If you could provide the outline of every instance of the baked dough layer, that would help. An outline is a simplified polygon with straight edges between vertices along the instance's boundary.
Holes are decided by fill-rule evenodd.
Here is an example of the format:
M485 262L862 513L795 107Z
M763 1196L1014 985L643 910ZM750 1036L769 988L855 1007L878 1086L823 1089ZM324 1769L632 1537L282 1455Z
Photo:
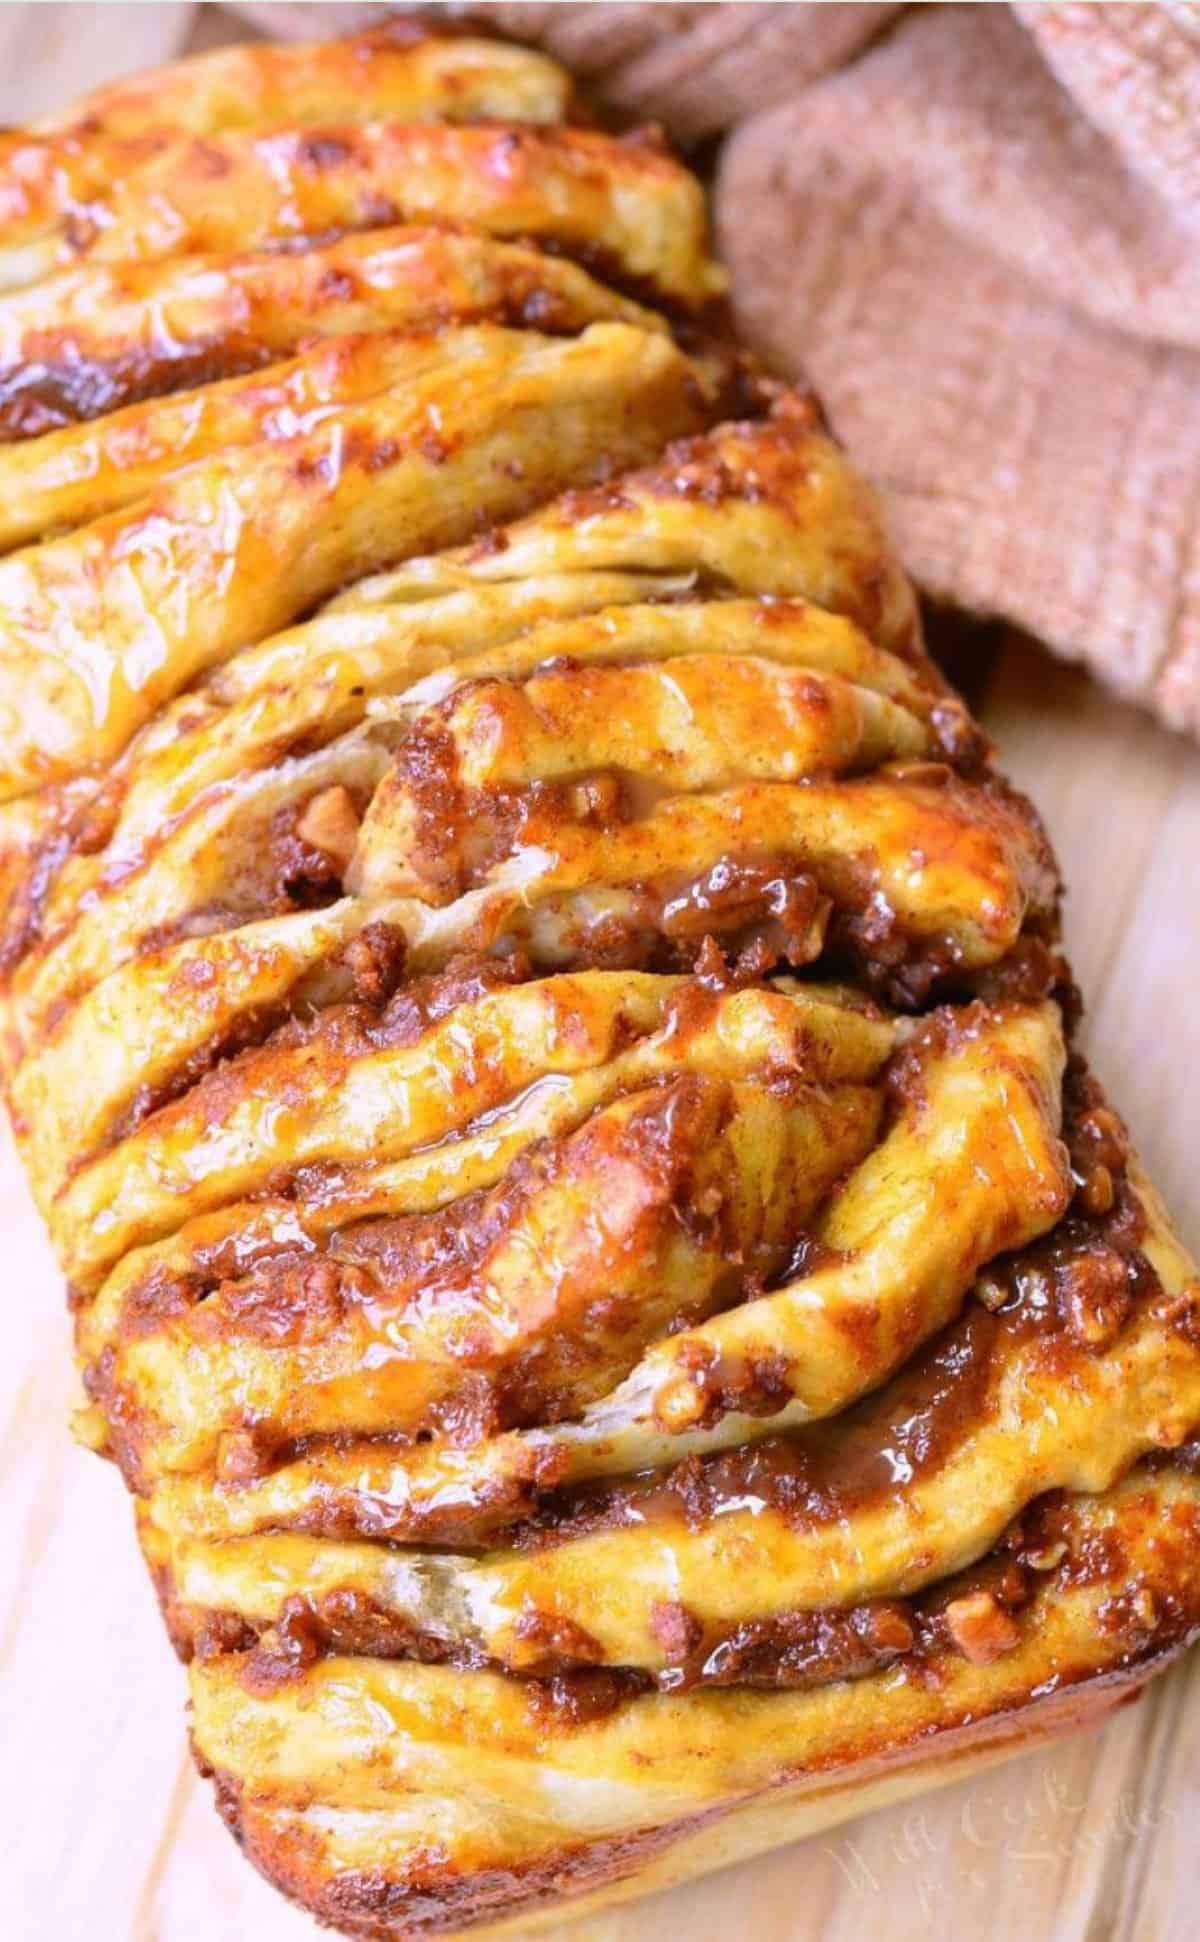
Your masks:
M72 1291L87 1440L121 1466L173 1642L190 1664L195 1748L237 1837L273 1881L349 1934L530 1933L563 1913L678 1880L1105 1713L1200 1630L1200 1285L1114 1114L1071 1046L1078 1004L1057 937L1058 872L1043 830L922 648L912 591L814 402L747 369L726 340L698 185L656 142L584 127L566 77L540 54L409 28L318 47L234 49L120 85L0 145L0 1070L25 1164Z

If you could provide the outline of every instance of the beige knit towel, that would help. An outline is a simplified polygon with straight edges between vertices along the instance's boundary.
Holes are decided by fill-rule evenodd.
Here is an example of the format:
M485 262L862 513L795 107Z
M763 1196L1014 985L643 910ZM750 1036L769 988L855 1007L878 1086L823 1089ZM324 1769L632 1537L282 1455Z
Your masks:
M549 45L623 115L659 118L684 143L732 128L717 170L717 221L743 335L781 369L810 375L837 429L887 496L892 524L913 573L934 596L1010 617L1178 726L1200 733L1200 7L1195 4L972 6L552 3L457 8ZM275 31L308 33L374 10L298 5L244 9Z

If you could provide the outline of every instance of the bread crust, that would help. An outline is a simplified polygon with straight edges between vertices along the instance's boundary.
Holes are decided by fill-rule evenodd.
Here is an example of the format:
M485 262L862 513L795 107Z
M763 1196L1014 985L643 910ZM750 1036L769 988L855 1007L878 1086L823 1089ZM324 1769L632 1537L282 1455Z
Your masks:
M461 1890L425 1896L379 1876L340 1876L332 1890L320 1873L308 1873L294 1847L274 1841L269 1829L245 1825L236 1788L215 1775L217 1802L227 1826L253 1863L279 1890L340 1931L381 1942L432 1934L468 1934L482 1938L539 1934L628 1901L659 1893L785 1845L810 1839L855 1818L891 1807L938 1788L959 1783L1070 1733L1099 1729L1115 1711L1138 1700L1147 1681L1167 1669L1178 1655L1172 1651L1140 1669L1112 1672L1080 1689L1032 1700L1013 1715L951 1729L933 1746L908 1747L858 1764L834 1780L818 1775L785 1780L767 1795L635 1837L561 1853L535 1874L464 1883ZM507 1912L494 1920L497 1901Z
M87 1439L122 1470L171 1639L189 1667L195 1753L250 1860L319 1917L358 1937L518 1933L710 1869L1104 1717L1200 1630L1200 1284L1115 1115L1072 1045L1079 1005L1057 937L1058 871L1045 832L922 647L913 592L815 402L748 369L725 339L698 184L656 141L581 128L567 78L540 56L419 30L318 48L235 52L113 90L0 146L0 1071L25 1165L71 1289Z

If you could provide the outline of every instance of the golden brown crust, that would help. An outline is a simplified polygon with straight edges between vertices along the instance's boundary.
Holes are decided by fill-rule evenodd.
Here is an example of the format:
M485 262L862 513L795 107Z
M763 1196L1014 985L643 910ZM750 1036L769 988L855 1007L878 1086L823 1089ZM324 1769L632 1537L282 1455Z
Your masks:
M746 382L747 417L724 424L737 359L706 336L721 278L705 254L699 187L659 146L570 128L567 80L540 56L417 31L300 50L239 50L112 91L0 147L0 968L0 1069L22 1153L71 1287L90 1441L121 1465L171 1637L190 1665L196 1749L237 1837L272 1880L349 1934L529 1933L559 1908L674 1880L1104 1711L1200 1629L1200 1495L1189 1440L1200 1423L1200 1286L1115 1117L1069 1047L1076 1002L1057 938L1058 871L1034 811L996 773L983 737L922 651L912 592L811 399Z
M22 438L107 414L133 402L195 387L290 356L312 340L391 329L430 330L452 323L491 322L565 335L596 321L623 321L662 331L659 315L599 283L576 264L532 247L444 227L387 227L296 248L109 264L86 262L0 299L0 440Z
M239 1788L218 1772L212 1775L218 1808L239 1845L270 1882L334 1929L375 1942L427 1935L468 1933L473 1937L528 1936L626 1900L660 1891L909 1798L916 1792L966 1779L981 1769L1069 1733L1100 1727L1116 1709L1135 1700L1148 1680L1168 1669L1178 1655L1178 1646L1135 1666L1090 1677L1085 1685L1024 1700L1012 1713L940 1728L935 1740L919 1740L846 1767L833 1779L820 1771L784 1779L771 1792L636 1834L560 1848L533 1867L492 1869L463 1876L435 1850L404 1880L382 1868L330 1868L328 1851L290 1820L249 1808Z

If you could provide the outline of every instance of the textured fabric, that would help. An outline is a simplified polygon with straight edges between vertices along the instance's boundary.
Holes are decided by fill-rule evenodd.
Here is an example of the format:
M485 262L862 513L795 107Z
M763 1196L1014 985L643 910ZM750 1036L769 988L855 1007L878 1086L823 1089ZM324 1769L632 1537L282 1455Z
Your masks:
M716 216L743 335L782 370L811 377L836 427L884 493L908 566L934 596L1012 618L1177 726L1200 732L1200 7L1193 4L961 6L498 4L457 9L549 45L620 115L657 117L683 142L732 129L717 170ZM250 8L261 26L313 33L324 7ZM383 9L334 8L337 19Z
M725 153L718 194L719 225L746 337L784 367L804 361L840 433L887 496L894 532L911 571L935 595L1012 618L1176 725L1200 731L1200 196L1161 194L1152 178L1152 41L1176 51L1200 16L1177 28L1162 8L1029 7L1031 31L1006 9L986 5L917 11L858 63L739 129ZM1163 91L1161 179L1181 184L1200 157L1200 111L1183 130ZM1122 122L1119 100L1129 99L1129 161L1084 109L1102 101L1108 125ZM1074 100L1038 51L1047 42L1060 73L1087 77ZM1141 58L1118 67L1127 22ZM1195 41L1191 88L1200 87L1200 40Z

